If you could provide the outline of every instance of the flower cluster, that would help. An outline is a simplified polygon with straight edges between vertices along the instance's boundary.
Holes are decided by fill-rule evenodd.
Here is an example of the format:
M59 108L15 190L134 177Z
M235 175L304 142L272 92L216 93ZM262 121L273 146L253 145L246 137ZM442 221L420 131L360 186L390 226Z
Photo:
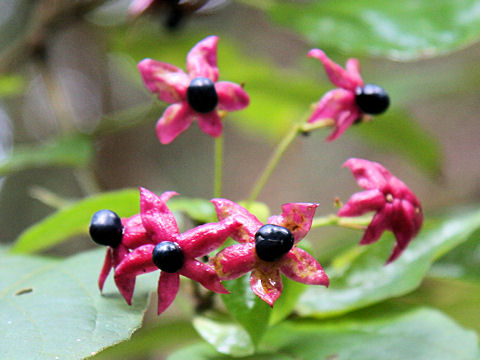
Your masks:
M101 291L108 274L113 268L115 284L126 301L131 304L137 275L160 270L158 285L158 313L165 311L175 298L179 289L180 275L187 277L215 293L228 294L227 289L222 285L222 281L235 279L249 273L251 290L261 299L272 307L282 292L282 275L305 284L329 286L329 278L317 260L297 245L310 231L318 203L284 203L281 215L271 216L265 225L247 209L230 200L219 198L212 199L219 222L202 224L181 234L175 218L166 202L177 193L169 191L158 196L146 189L140 187L140 213L122 220L111 210L101 210L92 217L89 231L93 240L108 247L98 282ZM173 65L149 59L142 60L138 66L146 87L160 99L170 104L156 124L157 136L162 144L169 144L195 120L204 132L215 138L222 134L222 119L227 112L244 109L249 103L249 97L241 85L218 80L219 76L216 53L218 38L210 35L194 46L187 55L186 73ZM387 262L396 260L419 231L424 220L419 200L406 185L378 163L352 157L343 165L351 170L358 183L365 191L354 194L337 213L341 217L357 216L374 211L374 215L359 244L370 244L379 240L385 230L393 231L397 242ZM381 87L362 81L358 59L348 59L345 70L332 61L320 49L313 49L307 54L322 61L329 78L338 88L327 92L315 106L308 123L335 127L326 140L336 140L352 124L385 111L389 105L389 97ZM237 243L212 254L222 246L229 236ZM133 2L141 7L152 3L141 0Z
M157 270L161 270L158 286L158 313L165 311L175 298L179 288L179 274L187 277L199 283L206 288L217 293L228 293L219 280L236 278L251 270L251 289L263 300L272 306L281 293L282 289L280 271L293 280L308 284L328 285L328 278L321 266L312 256L295 246L309 231L317 204L292 203L284 205L282 215L269 218L268 225L263 226L255 216L239 205L226 199L216 199L212 200L217 210L219 222L201 225L181 234L174 216L166 204L167 200L177 193L166 192L158 196L146 189L140 187L140 213L121 221L115 213L109 210L101 210L93 215L90 226L90 234L94 241L107 247L106 257L99 278L99 286L101 290L110 270L114 268L114 277L116 285L128 304L131 304L136 276ZM219 248L230 235L241 244L225 248L207 263L196 260Z

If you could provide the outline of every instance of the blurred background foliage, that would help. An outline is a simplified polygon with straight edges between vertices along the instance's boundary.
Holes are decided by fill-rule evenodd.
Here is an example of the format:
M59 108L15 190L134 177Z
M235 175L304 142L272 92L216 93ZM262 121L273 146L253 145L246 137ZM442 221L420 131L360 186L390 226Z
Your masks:
M325 143L326 131L319 131L295 141L259 198L276 213L282 203L294 201L319 201L319 213L332 213L335 196L345 201L358 187L342 164L348 157L360 157L381 162L415 190L428 216L446 207L480 202L479 141L480 45L480 8L475 0L410 0L401 2L362 0L288 1L208 1L209 8L185 16L176 28L166 26L169 14L156 11L136 19L127 18L128 0L39 1L29 0L5 0L0 3L0 177L0 243L9 244L20 238L15 247L20 252L46 251L50 255L69 255L91 247L85 236L78 236L52 249L47 248L67 236L59 224L68 224L69 236L85 234L86 229L71 202L99 192L144 186L154 191L174 190L186 197L210 199L213 177L213 142L194 125L169 146L159 145L153 127L165 106L145 90L135 64L146 56L184 67L186 53L197 42L211 33L220 36L218 55L220 78L244 84L252 103L246 111L229 114L225 121L224 196L234 200L244 200L278 140L295 123L304 119L311 104L332 88L319 61L305 57L311 47L325 48L330 57L342 65L350 55L360 58L364 80L387 88L394 106L372 122L355 126L334 143ZM388 302L400 307L409 304L429 304L456 318L461 324L480 331L478 312L473 310L480 297L478 267L480 263L479 232L472 233L469 240L435 263L419 289ZM199 338L177 305L160 322L147 316L147 325L128 342L103 352L97 358L163 358L164 352ZM328 227L312 231L310 236L317 256L322 262L359 241L361 233ZM79 204L85 209L97 209L100 203L115 207L125 216L136 211L139 201L134 190L125 190ZM187 211L192 218L201 221L212 215L208 207L197 213L179 200L178 210ZM37 238L35 231L46 232L52 236L36 247L31 245ZM28 228L60 208L57 219L48 219ZM430 262L444 254L429 257Z

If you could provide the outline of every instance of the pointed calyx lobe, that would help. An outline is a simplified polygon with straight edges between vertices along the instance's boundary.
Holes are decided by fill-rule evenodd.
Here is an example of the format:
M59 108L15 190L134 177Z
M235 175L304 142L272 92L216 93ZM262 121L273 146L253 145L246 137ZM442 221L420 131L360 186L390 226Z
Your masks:
M127 303L131 304L136 276L157 270L161 270L158 286L158 314L166 310L175 298L179 288L179 276L182 275L198 282L207 289L219 293L228 293L221 283L213 267L196 259L206 255L220 246L240 226L239 222L231 218L215 223L209 223L199 226L181 234L174 216L166 204L167 200L177 193L171 192L166 192L159 196L146 189L140 188L140 215L142 224L150 240L149 244L144 244L134 249L125 256L115 269L115 278L117 286Z
M282 214L270 217L265 225L243 207L229 200L223 199L213 199L219 220L234 219L243 225L230 236L240 244L233 245L224 249L211 259L211 263L222 280L234 279L250 272L250 284L253 292L272 307L281 294L283 287L281 277L281 273L296 281L304 283L328 286L328 278L320 264L310 255L295 245L307 234L310 229L317 204L307 203L290 203L282 206Z
M235 111L243 109L249 105L249 97L240 85L225 81L218 81L219 75L217 64L217 50L218 36L210 36L197 43L188 53L186 63L187 73L173 65L149 59L142 60L137 66L148 90L156 94L160 100L171 104L158 121L156 127L157 136L162 144L167 144L173 141L177 136L188 128L193 121L197 120L202 131L211 136L216 137L220 136L223 129L221 117L218 111Z
M338 216L359 216L368 212L375 212L373 219L367 228L360 244L370 244L377 241L385 230L393 231L396 239L396 244L387 262L391 262L398 258L412 240L418 233L422 225L423 217L421 205L417 197L403 182L394 176L379 163L356 158L351 158L343 165L351 170L358 183L365 191L352 195L349 200L338 212Z
M390 103L388 95L384 89L377 85L371 84L365 84L360 74L360 65L357 59L348 59L346 65L345 69L334 62L320 49L312 49L307 55L321 61L330 80L337 88L330 91L325 94L316 105L313 112L308 121L310 123L328 122L333 120L334 129L331 134L327 137L327 141L333 141L343 134L352 124L363 119L367 115L377 115L386 111Z

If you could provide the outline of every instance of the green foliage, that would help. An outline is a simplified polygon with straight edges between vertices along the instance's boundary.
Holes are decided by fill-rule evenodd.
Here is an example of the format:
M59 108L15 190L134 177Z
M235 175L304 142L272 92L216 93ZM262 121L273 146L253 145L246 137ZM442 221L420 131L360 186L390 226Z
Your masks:
M273 327L267 332L258 355L242 359L315 359L362 360L403 360L407 358L413 360L452 360L477 360L479 355L478 339L474 332L465 330L443 314L435 310L424 308L401 312L386 311L380 308L372 308L371 311L361 313L353 316L320 323L316 321L302 320L286 322ZM193 360L218 360L231 359L232 357L218 355L214 350L204 344L198 344L183 349L170 356L168 360L186 359Z
M102 296L97 285L97 279L104 256L104 249L88 252L63 260L11 255L4 251L0 252L0 357L4 359L53 359L57 358L82 359L96 353L106 347L127 339L141 324L148 301L148 288L141 282L137 285L132 306L128 306L109 280Z
M254 294L250 287L250 278L248 274L238 279L224 282L224 285L231 293L226 295L221 295L222 300L225 305L234 319L240 323L250 336L252 344L257 344L263 335L268 326L271 309L267 304Z
M476 281L480 280L480 231L477 231L464 243L445 255L434 264L429 272L429 276L443 278L458 279L470 281Z
M184 212L189 218L201 223L214 222L218 221L214 206L209 200L198 198L175 197L168 201L168 207L173 211Z
M62 242L73 236L83 234L87 234L91 216L97 211L101 209L110 209L116 212L120 217L127 217L139 212L139 195L138 190L129 189L105 193L86 198L59 210L52 215L31 226L21 234L12 248L12 252L19 253L31 253L46 249Z
M443 312L452 317L463 326L476 330L478 336L480 333L480 313L477 306L480 302L480 284L477 282L448 279L441 279L428 277L424 279L420 288L414 292L402 297L390 300L383 304L384 307L395 306L411 307L412 306L431 306Z
M97 354L93 359L97 360L120 359L124 360L129 359L136 360L154 353L165 352L169 350L175 349L201 339L193 327L191 321L176 318L175 321L166 321L163 317L161 320L152 324L146 325L133 334L132 338L127 342L120 343L113 347L108 348Z
M456 213L447 217L441 222L428 222L418 237L414 239L405 252L392 264L384 265L393 246L393 236L384 236L375 244L362 248L358 247L334 260L332 268L325 270L330 277L330 287L326 289L319 287L309 287L305 292L300 300L297 310L303 315L322 317L328 317L335 316L379 302L383 300L405 294L417 288L434 260L468 239L473 232L480 228L480 212L476 210Z
M16 147L12 155L4 162L0 164L0 176L8 175L20 171L28 169L48 166L67 167L80 167L85 166L90 163L93 155L93 149L91 140L86 137L79 135L61 138L45 144L38 145L22 146Z
M478 40L480 33L480 14L477 0L438 0L434 2L427 0L388 1L378 0L347 0L341 1L325 0L323 1L311 1L306 4L295 4L288 2L274 2L268 11L276 22L292 28L302 34L313 44L318 47L339 49L350 54L382 56L403 60L411 60L439 55L454 51L467 46Z
M199 316L192 321L195 328L203 338L205 340L214 347L218 352L230 355L234 357L241 357L251 355L254 353L254 345L252 341L252 337L239 325L231 322L222 321L201 316Z

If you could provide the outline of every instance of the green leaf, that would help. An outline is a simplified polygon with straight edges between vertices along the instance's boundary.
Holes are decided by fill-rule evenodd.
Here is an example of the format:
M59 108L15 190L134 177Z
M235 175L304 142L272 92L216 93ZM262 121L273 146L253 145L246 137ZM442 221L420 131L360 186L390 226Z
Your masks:
M232 316L240 323L250 336L253 344L257 344L268 327L271 310L267 304L254 294L250 287L249 276L244 276L238 279L224 282L224 285L231 293L226 295L221 295L222 300Z
M427 277L422 283L421 287L412 293L402 297L390 300L382 304L386 306L397 306L401 305L406 306L418 305L423 306L430 306L442 311L456 320L463 326L475 329L480 335L480 313L477 306L480 302L480 282L476 282L448 279L431 278Z
M0 176L8 175L20 171L32 168L36 168L48 166L77 167L82 167L87 165L91 161L93 154L93 149L91 140L86 137L77 135L70 137L57 139L47 144L28 146L19 146L15 148L13 154L7 160L0 164Z
M334 265L326 271L330 278L330 287L327 289L319 287L309 287L301 298L297 309L301 314L322 317L329 317L341 314L379 302L383 300L405 294L418 287L433 261L468 239L473 232L480 228L480 211L463 211L454 213L442 221L429 221L424 224L424 228L419 235L396 261L388 265L384 265L393 246L393 236L387 235L382 237L377 243L363 247L356 247L351 251L334 260Z
M174 321L166 321L163 317L161 321L143 327L133 334L132 338L128 342L124 342L108 348L96 355L93 359L98 360L121 359L123 360L130 359L136 360L140 358L145 358L152 357L160 352L172 351L195 341L199 341L200 338L192 325L191 321L181 320L176 316Z
M149 291L143 279L137 284L132 306L127 305L109 278L102 297L97 285L97 278L104 259L104 249L82 253L62 261L37 257L30 257L0 253L0 346L2 358L19 360L26 359L83 359L107 347L129 338L136 329L141 326L143 315L148 303Z
M227 354L236 357L241 357L250 355L254 353L254 345L250 336L239 324L211 319L203 316L199 316L194 319L193 324L198 333L220 353Z
M307 288L307 286L301 283L296 282L289 279L282 275L283 289L281 295L275 303L274 307L272 309L270 318L268 323L272 326L280 322L290 315L295 308L297 304L299 299L303 293Z
M79 201L56 212L52 215L37 223L22 232L14 245L10 250L15 253L31 253L46 249L50 247L58 244L73 236L88 233L88 228L91 217L95 212L101 209L111 209L117 213L120 217L127 217L139 212L139 192L135 189L127 189L92 196Z
M439 311L423 308L401 313L376 308L376 313L369 311L345 318L328 321L303 320L286 322L271 328L267 333L257 354L242 359L314 359L337 360L432 360L477 360L479 355L478 338L474 332L465 330ZM197 344L183 349L171 355L167 360L223 360L232 358L218 354L206 344Z
M262 202L255 201L251 202L245 201L240 201L238 204L244 207L251 213L255 215L260 222L265 223L266 223L271 214L269 207L264 203Z
M196 343L198 344L191 345L175 352L168 357L167 360L183 360L187 359L192 360L219 360L236 359L227 355L222 355L217 352L209 345L205 343ZM243 360L297 360L299 359L288 355L289 354L269 353L258 353L253 355L240 358Z
M394 59L411 60L439 55L460 49L476 42L480 36L480 12L477 0L437 0L433 2L429 0L386 1L382 0L345 0L340 2L333 0L311 1L306 4L301 4L286 2L275 2L268 10L274 20L281 24L292 28L302 34L315 46L323 48L335 48L350 54L367 54L377 56L386 56Z
M480 231L476 231L468 240L444 256L435 263L430 270L428 275L433 277L453 279L460 279L472 281L480 281Z
M270 347L275 347L278 352L292 355L298 359L329 359L342 360L346 359L365 360L402 360L406 359L415 360L475 360L479 354L478 341L476 333L463 329L450 319L438 311L424 308L398 314L364 312L361 316L325 322L308 321L288 322L272 328L265 337L264 344Z
M176 197L171 199L168 203L168 207L173 211L183 212L187 214L190 218L198 222L202 223L213 222L218 221L214 206L209 200L197 198Z
M390 109L385 115L381 116L375 117L373 121L356 126L350 130L355 131L371 144L395 154L399 154L407 159L413 164L425 171L430 175L435 176L441 175L442 165L442 156L438 141L427 132L421 129L415 121L405 112L394 109Z

